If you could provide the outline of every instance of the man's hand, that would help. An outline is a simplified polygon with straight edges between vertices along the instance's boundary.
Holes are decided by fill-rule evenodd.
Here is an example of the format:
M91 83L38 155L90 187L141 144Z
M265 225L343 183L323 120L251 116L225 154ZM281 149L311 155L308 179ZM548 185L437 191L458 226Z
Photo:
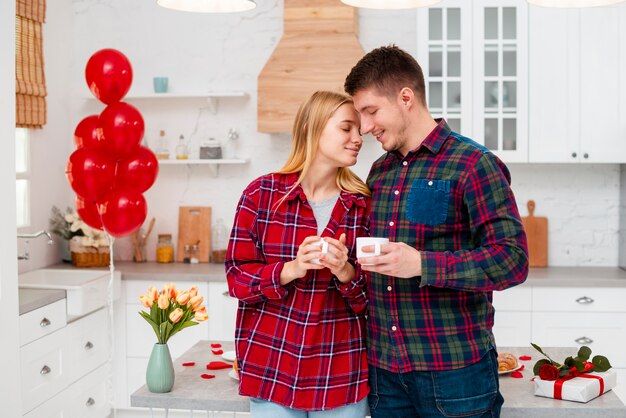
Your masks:
M415 249L402 242L391 242L381 246L381 256L362 257L357 260L361 265L363 270L401 278L410 278L422 275L421 262L421 254ZM363 252L374 252L375 249L373 245L363 246Z

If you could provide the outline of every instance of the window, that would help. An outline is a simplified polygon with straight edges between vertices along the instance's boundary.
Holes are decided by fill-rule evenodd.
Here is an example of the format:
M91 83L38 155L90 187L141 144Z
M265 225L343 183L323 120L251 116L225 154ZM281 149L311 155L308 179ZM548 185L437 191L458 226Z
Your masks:
M25 227L30 225L30 160L29 156L30 132L27 128L16 128L16 200L17 228Z

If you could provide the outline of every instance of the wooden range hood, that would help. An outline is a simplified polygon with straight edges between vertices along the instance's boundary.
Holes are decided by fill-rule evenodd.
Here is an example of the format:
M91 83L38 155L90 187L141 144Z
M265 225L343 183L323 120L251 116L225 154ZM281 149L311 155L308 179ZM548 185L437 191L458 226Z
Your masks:
M342 92L345 78L351 69L364 54L355 32L356 22L356 9L345 5L338 0L284 0L284 34L258 77L258 131L267 133L290 132L298 107L316 90L329 90Z

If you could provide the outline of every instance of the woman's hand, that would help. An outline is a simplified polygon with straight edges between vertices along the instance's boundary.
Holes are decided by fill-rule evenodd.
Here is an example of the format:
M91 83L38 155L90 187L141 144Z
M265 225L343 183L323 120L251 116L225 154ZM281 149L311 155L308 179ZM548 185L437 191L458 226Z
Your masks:
M325 267L329 268L333 274L337 277L340 282L347 283L353 279L355 275L355 268L348 261L348 250L345 245L346 239L345 233L342 233L338 241L330 237L324 237L324 239L328 244L328 253L320 255L320 263Z
M294 260L285 263L280 275L280 282L282 286L294 280L305 276L308 270L319 270L324 268L324 265L311 263L311 260L321 258L321 249L319 245L311 245L321 240L320 236L309 236L303 240L298 249L298 251Z

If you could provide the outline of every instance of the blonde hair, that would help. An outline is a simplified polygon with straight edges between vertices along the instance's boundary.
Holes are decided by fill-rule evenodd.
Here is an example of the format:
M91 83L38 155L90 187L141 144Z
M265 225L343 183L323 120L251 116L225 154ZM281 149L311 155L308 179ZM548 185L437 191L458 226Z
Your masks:
M293 137L290 155L282 168L276 173L283 174L300 173L295 184L276 205L277 208L302 181L308 173L317 151L320 138L329 120L336 110L344 104L353 104L352 98L340 93L328 91L316 91L300 107L296 115L292 132ZM336 183L340 190L370 196L371 192L365 183L347 167L339 167L336 176Z

